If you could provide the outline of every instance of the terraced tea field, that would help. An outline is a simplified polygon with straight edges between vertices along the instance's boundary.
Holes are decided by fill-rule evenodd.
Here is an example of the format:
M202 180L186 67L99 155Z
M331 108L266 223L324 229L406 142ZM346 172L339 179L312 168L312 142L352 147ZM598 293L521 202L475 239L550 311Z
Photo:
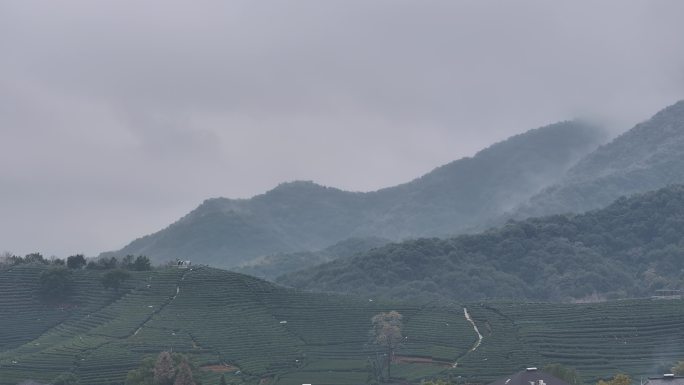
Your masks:
M0 384L15 384L27 378L48 382L64 371L78 374L82 383L91 385L121 383L128 370L135 368L144 357L169 349L187 354L200 366L230 365L236 369L228 373L228 379L236 383L257 383L269 381L273 384L320 383L353 384L366 381L369 374L368 359L377 357L375 347L368 344L371 317L381 311L398 310L405 316L407 341L401 355L433 358L447 363L465 353L476 337L471 327L460 314L458 309L389 304L336 295L306 293L282 288L251 277L212 268L172 269L135 273L118 294L102 289L99 281L101 272L76 271L75 296L66 303L46 306L38 299L36 282L41 268L21 266L0 273L1 291L0 312L13 316L0 318ZM414 379L443 371L444 365L407 365L400 365L406 378ZM216 383L220 374L207 370L199 375L208 383ZM432 324L451 324L450 334L437 334Z
M205 384L216 384L222 372L234 384L365 384L371 376L370 363L383 354L368 344L371 317L381 311L396 310L403 314L405 342L393 366L393 376L413 382L435 375L461 376L463 380L485 382L529 366L558 362L577 367L587 380L621 371L635 375L656 375L655 365L684 358L684 302L647 300L586 305L489 303L481 304L423 305L379 302L372 299L289 290L251 277L203 266L192 270L167 269L134 273L119 291L105 290L100 283L102 271L75 271L75 294L64 303L47 305L38 298L38 277L43 267L21 266L0 273L0 385L12 385L29 378L46 383L65 371L77 374L85 385L121 384L128 370L135 368L144 357L166 350L185 353L199 366L206 368L198 374ZM464 317L464 305L483 336L480 346L472 324Z

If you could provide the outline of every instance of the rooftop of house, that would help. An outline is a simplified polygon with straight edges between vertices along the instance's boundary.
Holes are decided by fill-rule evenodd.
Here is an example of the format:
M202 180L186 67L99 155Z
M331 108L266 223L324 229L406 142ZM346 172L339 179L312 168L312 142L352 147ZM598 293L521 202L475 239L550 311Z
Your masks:
M684 376L676 376L673 374L665 374L659 377L649 377L646 384L651 385L684 385Z
M499 379L487 385L569 385L568 383L550 374L539 370L535 367L531 367L524 370L508 376Z

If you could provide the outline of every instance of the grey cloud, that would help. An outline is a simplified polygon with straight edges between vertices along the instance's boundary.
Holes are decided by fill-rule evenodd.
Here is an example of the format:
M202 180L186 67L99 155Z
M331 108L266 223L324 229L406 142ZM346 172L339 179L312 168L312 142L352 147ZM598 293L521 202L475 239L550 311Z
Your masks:
M37 249L49 254L82 251L92 254L120 246L132 238L163 227L208 196L248 197L289 179L307 179L352 190L368 190L403 182L446 162L469 154L515 133L560 120L584 116L605 122L618 133L684 95L683 3L678 1L617 1L560 3L539 1L283 1L277 2L225 1L14 1L0 2L0 126L3 150L0 154L0 189L15 191L0 202L0 214L26 226L1 225L0 248L23 253ZM90 223L89 235L80 236L66 229ZM25 230L38 221L45 227Z

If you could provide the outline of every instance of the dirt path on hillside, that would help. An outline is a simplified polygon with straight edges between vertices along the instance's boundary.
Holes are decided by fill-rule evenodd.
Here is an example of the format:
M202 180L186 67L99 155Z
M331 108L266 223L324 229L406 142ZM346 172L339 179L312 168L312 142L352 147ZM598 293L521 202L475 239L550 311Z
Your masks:
M424 364L428 364L447 367L451 366L451 363L446 361L436 360L430 357L409 356L405 356L395 355L392 362L399 363L405 363L409 364L411 363Z
M474 330L478 337L477 341L475 343L470 349L470 350L456 360L452 366L453 368L457 367L459 360L463 358L468 354L477 350L481 344L483 339L483 335L480 332L477 326L471 317L466 307L463 307L464 315L465 319L471 324Z
M203 370L210 371L216 373L221 373L234 372L240 370L238 367L226 364L222 365L211 365L201 366L200 369Z
M180 281L183 281L185 277L188 273L192 271L192 269L187 269L182 275L179 282L177 284L176 290L174 295L151 313L139 326L132 335L129 335L123 338L128 338L131 336L137 335L150 320L157 314L170 304L176 299L180 292Z

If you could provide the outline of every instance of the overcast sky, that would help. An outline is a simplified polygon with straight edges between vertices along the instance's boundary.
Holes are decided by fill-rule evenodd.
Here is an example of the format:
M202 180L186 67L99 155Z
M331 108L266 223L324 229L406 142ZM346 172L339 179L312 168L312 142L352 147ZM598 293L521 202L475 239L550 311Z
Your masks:
M684 96L684 1L506 1L368 1L221 1L92 1L52 1L0 0L0 251L65 256L79 252L89 255L121 247L134 238L163 228L210 197L249 197L272 188L281 182L302 179L350 190L367 191L408 181L442 164L463 157L511 135L560 120L586 116L606 123L615 132L623 131Z

